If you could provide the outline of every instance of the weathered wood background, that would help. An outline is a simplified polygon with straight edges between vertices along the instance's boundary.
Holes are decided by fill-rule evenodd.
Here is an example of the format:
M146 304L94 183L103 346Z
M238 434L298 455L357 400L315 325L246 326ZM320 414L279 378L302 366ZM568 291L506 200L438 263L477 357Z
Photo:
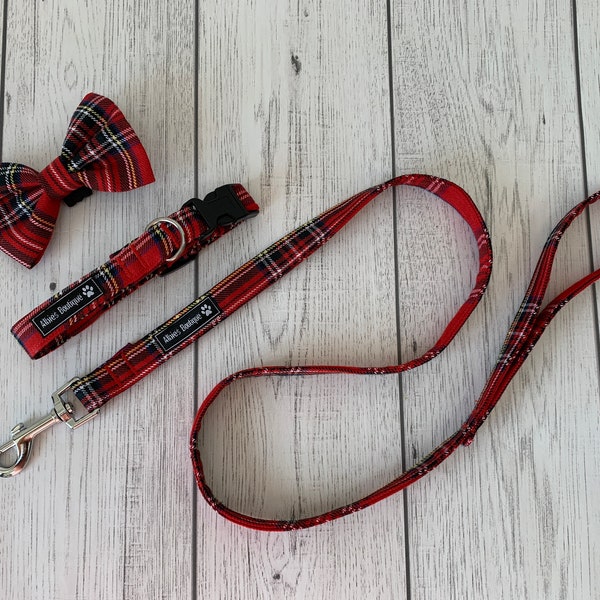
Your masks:
M209 414L203 452L214 489L232 506L263 516L307 516L358 498L396 476L459 427L481 391L549 230L565 211L600 186L600 10L596 1L517 0L453 1L293 1L4 0L2 10L2 159L42 169L58 152L70 114L87 91L103 92L120 106L144 142L158 178L155 185L124 195L99 194L61 214L55 236L43 261L31 272L0 255L4 286L0 314L2 421L6 439L14 423L40 417L50 409L50 393L69 378L86 372L163 321L285 232L357 191L400 173L425 172L453 179L471 194L491 227L496 266L486 298L451 347L431 364L402 377L268 380L235 386ZM381 197L318 254L201 340L106 407L101 417L74 433L58 426L39 439L27 471L0 484L0 588L2 597L19 600L210 599L600 599L599 337L596 294L588 290L559 315L470 447L463 449L417 485L368 510L312 530L274 535L246 530L219 518L197 494L188 457L188 434L196 408L215 383L234 370L264 364L391 364L427 349L468 292L476 269L474 242L456 214L426 194L404 191ZM30 362L8 331L26 311L106 259L156 217L170 213L188 199L232 180L242 182L261 205L262 214L203 252L197 264L146 285L75 340L40 361ZM600 212L592 210L565 238L551 289L557 292L600 262Z

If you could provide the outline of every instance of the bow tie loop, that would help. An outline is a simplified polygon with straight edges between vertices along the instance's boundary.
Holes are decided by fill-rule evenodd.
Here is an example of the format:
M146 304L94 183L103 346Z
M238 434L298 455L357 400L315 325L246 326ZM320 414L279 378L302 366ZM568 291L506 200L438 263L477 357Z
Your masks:
M39 173L27 166L14 163L0 163L0 249L30 269L40 260L51 238L62 201L71 206L91 194L92 190L114 192L132 190L153 182L154 177L148 157L139 139L119 108L109 98L91 93L86 95L71 118L61 154Z

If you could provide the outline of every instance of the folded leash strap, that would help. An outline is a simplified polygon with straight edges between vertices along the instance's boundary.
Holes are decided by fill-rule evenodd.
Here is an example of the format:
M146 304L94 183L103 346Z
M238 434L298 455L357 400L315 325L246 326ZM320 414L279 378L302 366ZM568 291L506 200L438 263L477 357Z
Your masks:
M196 416L190 438L190 448L195 476L200 490L207 501L219 514L238 524L259 530L276 531L306 528L358 511L399 491L418 480L444 461L461 445L468 445L551 320L566 303L600 277L599 269L572 285L542 309L541 303L547 287L558 243L571 222L590 204L598 200L600 192L577 205L556 226L545 245L522 303L509 330L498 360L474 409L459 429L425 458L389 483L360 500L313 517L290 520L270 520L243 514L225 506L215 498L206 480L199 452L199 438L205 413L223 389L239 379L266 376L317 375L343 373L358 374L383 374L398 373L418 367L438 355L451 341L480 301L491 275L492 253L488 230L477 208L464 190L449 181L425 175L405 175L360 193L308 222L280 240L241 267L162 325L134 344L129 344L91 373L64 386L54 395L56 408L58 396L70 388L92 416L100 407L199 338L248 301L286 274L326 242L372 200L390 187L407 185L425 189L454 207L469 226L477 242L479 254L479 269L473 289L433 346L420 357L398 365L375 367L329 366L274 366L249 369L232 374L217 385L203 402ZM59 409L57 419L66 420ZM47 427L44 420L38 428Z

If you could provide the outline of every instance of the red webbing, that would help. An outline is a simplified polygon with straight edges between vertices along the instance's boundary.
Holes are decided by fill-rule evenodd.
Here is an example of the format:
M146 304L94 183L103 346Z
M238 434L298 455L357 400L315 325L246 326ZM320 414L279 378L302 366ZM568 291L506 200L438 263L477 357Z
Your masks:
M194 422L190 439L190 447L195 475L201 494L218 513L237 524L260 530L274 531L306 528L358 511L399 491L423 477L447 458L461 445L468 445L553 317L567 302L600 277L600 269L581 279L555 298L542 310L541 305L549 280L558 243L571 222L589 205L600 197L597 193L575 207L560 221L546 242L525 297L509 331L497 362L478 401L462 427L416 465L386 485L357 501L316 516L294 520L270 520L243 514L227 507L216 499L206 480L198 448L198 442L204 415L223 389L239 379L266 376L317 375L342 373L361 374L390 374L416 368L438 355L451 341L478 304L488 284L492 266L492 250L487 228L477 208L464 190L449 181L425 175L405 175L360 193L320 215L281 239L241 267L162 325L134 344L129 344L114 356L74 385L73 390L88 411L92 411L131 386L172 356L193 343L241 306L286 274L326 242L366 205L385 190L395 186L409 185L425 189L454 207L469 226L476 239L479 253L479 269L473 289L434 345L420 357L398 365L377 367L327 366L277 366L248 369L232 374L217 384L201 405Z
M348 373L365 374L398 373L418 366L440 353L464 323L483 294L490 274L492 259L491 249L486 227L474 205L467 210L454 204L454 193L449 197L430 189L456 208L472 229L478 241L480 268L476 284L468 299L451 321L437 343L421 357L400 365L380 368L331 367L315 366L289 367L266 367L244 370L231 375L219 383L204 400L197 414L191 434L190 447L196 479L200 490L207 502L221 515L234 523L258 530L277 531L307 528L344 516L370 506L407 487L421 478L448 458L459 446L470 444L476 432L483 423L547 326L560 309L575 296L600 278L600 269L581 279L559 295L541 311L541 305L549 280L557 247L561 237L571 223L587 206L600 198L600 192L577 205L560 221L546 242L525 297L509 331L499 358L475 407L461 428L417 464L386 485L361 499L316 516L292 520L274 520L258 518L230 509L216 499L206 480L198 448L198 441L204 415L223 389L237 380L252 377L294 375L318 375L326 373ZM447 188L454 191L453 183ZM399 184L396 179L391 184Z
M23 317L11 327L11 332L31 358L37 359L49 353L88 327L117 303L154 277L178 268L197 256L200 251L236 226L237 222L217 226L211 230L198 212L187 203L182 208L150 227L120 250L112 254L106 262L57 293ZM230 188L248 214L256 214L260 209L242 185L231 183ZM183 244L184 248L181 257L169 264L169 260ZM179 223L184 235L183 241L180 234L168 220Z

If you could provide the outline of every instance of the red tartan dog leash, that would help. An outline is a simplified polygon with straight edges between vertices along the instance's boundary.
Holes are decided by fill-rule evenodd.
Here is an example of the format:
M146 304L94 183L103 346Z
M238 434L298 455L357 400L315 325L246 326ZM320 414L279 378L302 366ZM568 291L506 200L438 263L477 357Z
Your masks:
M360 500L317 516L288 521L262 519L240 513L225 506L216 499L206 481L198 447L198 441L204 415L223 389L235 381L247 377L343 373L364 374L383 374L398 373L418 367L438 355L451 341L478 304L488 284L492 266L491 242L486 226L477 208L464 190L449 181L425 175L406 175L360 193L313 219L286 236L241 267L162 325L134 344L128 344L102 365L84 377L70 381L53 394L54 407L48 416L28 427L21 424L14 427L12 440L0 448L0 454L16 447L18 458L11 467L0 469L0 476L10 476L20 472L26 463L32 439L54 423L61 421L74 428L95 416L101 406L134 384L161 364L195 341L252 298L286 274L326 242L375 197L392 186L409 185L425 189L452 205L471 228L477 242L479 253L479 269L473 289L434 345L420 357L399 365L376 367L326 366L266 367L245 370L232 374L217 385L202 403L194 422L190 440L190 447L196 480L203 496L218 513L236 523L255 529L271 531L306 528L358 511L399 491L421 478L442 462L460 446L469 444L551 320L565 304L600 277L599 269L570 286L542 309L542 300L548 284L558 243L569 225L587 206L600 199L600 191L574 207L556 226L547 240L524 298L508 332L497 362L473 410L460 429L416 465L386 485ZM88 412L78 420L63 397L70 390Z

